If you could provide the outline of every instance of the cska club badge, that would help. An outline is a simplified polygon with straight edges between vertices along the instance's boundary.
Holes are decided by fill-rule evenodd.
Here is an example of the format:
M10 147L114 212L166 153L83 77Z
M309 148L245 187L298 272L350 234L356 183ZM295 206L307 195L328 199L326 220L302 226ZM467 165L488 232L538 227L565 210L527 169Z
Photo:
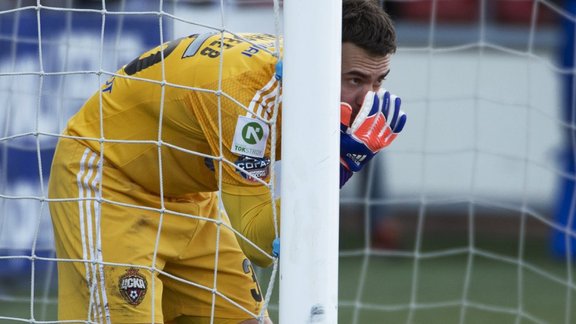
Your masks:
M140 274L138 268L128 268L125 274L120 277L119 282L119 290L122 297L130 304L136 306L140 304L145 296L147 289L147 282L145 277Z

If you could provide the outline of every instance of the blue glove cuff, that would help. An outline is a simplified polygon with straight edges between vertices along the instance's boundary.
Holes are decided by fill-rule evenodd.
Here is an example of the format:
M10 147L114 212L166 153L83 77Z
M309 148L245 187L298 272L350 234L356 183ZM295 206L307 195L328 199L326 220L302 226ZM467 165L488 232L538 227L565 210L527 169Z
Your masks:
M341 132L340 141L340 157L346 164L351 171L356 172L360 171L375 155L375 154L363 144L355 140L348 134L344 132Z
M340 188L342 188L348 180L352 177L353 173L353 172L347 169L344 165L340 164Z

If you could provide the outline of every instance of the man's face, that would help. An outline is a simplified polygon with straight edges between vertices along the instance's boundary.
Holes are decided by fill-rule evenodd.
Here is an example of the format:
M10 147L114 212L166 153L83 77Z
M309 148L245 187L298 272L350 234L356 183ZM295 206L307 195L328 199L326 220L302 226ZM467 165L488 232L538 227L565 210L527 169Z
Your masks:
M354 118L362 105L364 97L368 91L376 91L381 87L384 80L390 70L391 55L381 56L377 56L369 55L366 51L351 43L346 42L342 44L341 101L349 104L353 109L353 113L352 118Z

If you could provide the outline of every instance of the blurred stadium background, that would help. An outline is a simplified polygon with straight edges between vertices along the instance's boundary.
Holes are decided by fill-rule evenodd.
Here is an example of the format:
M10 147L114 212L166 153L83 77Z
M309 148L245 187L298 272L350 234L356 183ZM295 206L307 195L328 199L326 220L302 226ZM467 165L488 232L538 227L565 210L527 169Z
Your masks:
M485 0L387 1L380 1L396 21L399 47L385 87L401 96L410 120L404 133L390 149L353 180L341 193L340 323L576 323L576 295L574 279L574 149L574 38L576 1L518 0ZM160 1L106 0L105 29L102 28L102 1L53 0L49 1L1 1L0 11L0 323L17 323L13 318L41 321L55 320L55 266L41 257L53 257L51 225L44 196L55 138L37 133L58 133L71 115L107 77L97 72L114 71L160 41L160 26L165 40L207 30L203 25L222 26L231 31L276 32L271 0L162 1L166 14L161 20L152 12L160 10ZM271 307L272 317L276 316L277 302L274 296Z

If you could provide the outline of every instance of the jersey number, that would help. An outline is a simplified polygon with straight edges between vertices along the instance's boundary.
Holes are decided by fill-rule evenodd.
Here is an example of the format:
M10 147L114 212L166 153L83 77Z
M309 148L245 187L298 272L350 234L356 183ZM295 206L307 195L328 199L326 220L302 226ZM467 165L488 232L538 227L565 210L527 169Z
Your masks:
M255 288L254 288L250 290L251 294L255 301L260 302L262 301L262 296L258 282L253 268L250 261L248 259L244 259L243 264L243 269L244 273L248 274L251 273L252 277L253 280L255 284Z
M174 50L178 45L183 38L180 38L173 41L169 42L167 46L162 50L143 58L138 57L125 66L124 71L127 75L133 75L140 71L141 71L162 61L163 57L165 60Z
M143 58L138 57L125 66L124 71L129 76L133 75L143 70L160 62L168 57L185 37L183 37L170 42L169 42L165 48ZM218 57L223 49L228 49L241 42L235 38L225 37L223 42L216 40L212 42L207 46L200 50L200 54L212 58ZM184 52L182 59L188 57L194 56L207 39L214 35L214 33L207 33L200 35L197 34L189 36L187 38L194 38L187 48Z

